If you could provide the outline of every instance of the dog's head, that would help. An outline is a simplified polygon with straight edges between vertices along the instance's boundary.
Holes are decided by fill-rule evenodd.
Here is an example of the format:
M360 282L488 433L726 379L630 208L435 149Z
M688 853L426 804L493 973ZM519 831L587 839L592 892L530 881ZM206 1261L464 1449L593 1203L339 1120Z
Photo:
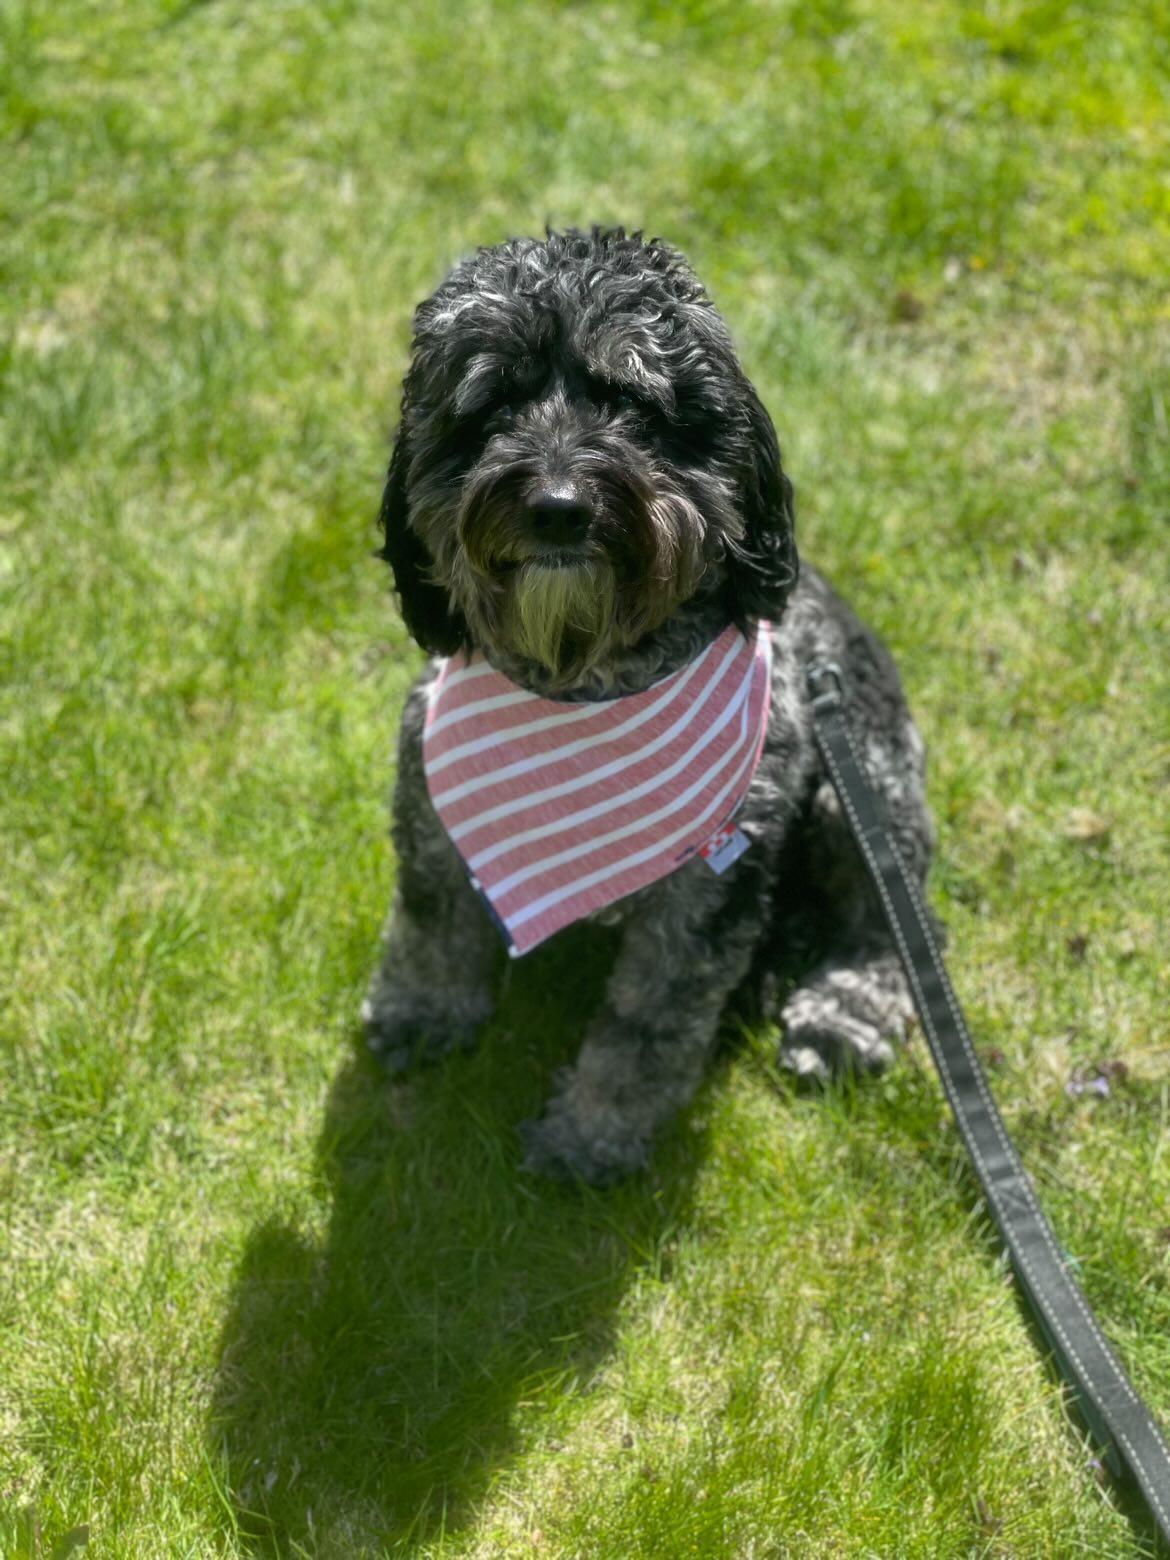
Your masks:
M728 622L777 618L797 574L791 493L770 419L737 362L725 325L680 253L659 241L596 228L511 241L467 259L416 312L413 353L380 516L407 627L425 649L445 654L473 643L540 666L564 684L650 633L697 594L722 600Z

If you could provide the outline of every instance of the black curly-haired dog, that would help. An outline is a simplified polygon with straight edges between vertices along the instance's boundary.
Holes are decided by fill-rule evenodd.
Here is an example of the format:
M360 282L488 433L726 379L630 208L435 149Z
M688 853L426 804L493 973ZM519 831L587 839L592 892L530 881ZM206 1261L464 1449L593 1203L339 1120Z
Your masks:
M855 732L907 863L924 880L933 836L924 798L924 753L888 652L810 567L797 568L792 499L771 420L739 365L724 323L680 253L661 241L598 228L506 242L460 264L416 313L414 345L380 519L405 621L420 645L437 656L475 649L518 686L561 701L607 699L644 690L688 663L728 625L773 624L771 701L762 756L736 822L752 845L722 877L696 858L609 908L622 929L620 953L576 1064L562 1075L543 1118L524 1127L528 1167L602 1183L644 1165L654 1131L693 1095L729 998L754 974L799 951L806 967L778 1002L783 1064L804 1077L884 1067L912 1012L908 990L812 739L803 668L815 657L837 661L848 679ZM371 1046L391 1072L469 1045L491 1013L503 944L431 802L422 764L422 725L439 664L432 662L410 696L403 721L392 831L400 868L381 963L362 1011Z

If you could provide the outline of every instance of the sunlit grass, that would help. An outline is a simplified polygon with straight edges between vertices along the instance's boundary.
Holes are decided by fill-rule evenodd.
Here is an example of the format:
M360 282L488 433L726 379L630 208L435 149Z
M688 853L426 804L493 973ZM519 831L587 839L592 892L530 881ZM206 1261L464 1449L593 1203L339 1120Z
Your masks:
M849 3L411 5L183 3L46 6L29 0L0 9L0 194L0 712L1 834L0 1553L41 1557L83 1540L99 1555L542 1556L1141 1556L1150 1536L1099 1483L998 1260L921 1046L880 1085L805 1100L774 1075L770 1036L736 1038L644 1178L602 1196L520 1178L515 1131L576 1045L609 945L589 936L525 959L481 1051L391 1089L364 1062L354 1020L394 874L384 821L397 713L417 662L369 552L413 304L468 247L552 223L623 220L678 241L713 289L777 423L798 494L801 542L896 649L927 742L940 843L932 894L951 927L951 961L1009 1121L1102 1319L1156 1409L1170 1418L1170 987L1169 686L1170 316L1167 303L1170 12L1163 0L1115 6ZM1065 1092L1073 1071L1115 1062L1106 1098Z

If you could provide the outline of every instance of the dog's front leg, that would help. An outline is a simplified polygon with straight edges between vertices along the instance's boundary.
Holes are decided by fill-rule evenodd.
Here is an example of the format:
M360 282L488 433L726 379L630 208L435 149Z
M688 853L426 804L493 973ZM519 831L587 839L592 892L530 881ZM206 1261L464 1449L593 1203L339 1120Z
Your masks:
M422 697L416 693L404 715L394 807L393 837L398 859L398 882L383 936L384 953L361 1010L370 1049L391 1074L469 1047L494 1009L496 977L502 962L503 944L430 803L421 762Z
M748 971L761 921L756 895L733 890L702 862L693 862L636 897L603 1004L591 1023L575 1066L563 1071L542 1119L522 1125L526 1168L563 1178L577 1178L605 1185L645 1165L654 1131L693 1096L714 1043L723 1008Z
M456 1051L469 1049L494 1009L494 978L501 942L467 883L429 884L422 900L400 878L384 934L384 954L361 1009L369 1048L388 1072L396 1074Z

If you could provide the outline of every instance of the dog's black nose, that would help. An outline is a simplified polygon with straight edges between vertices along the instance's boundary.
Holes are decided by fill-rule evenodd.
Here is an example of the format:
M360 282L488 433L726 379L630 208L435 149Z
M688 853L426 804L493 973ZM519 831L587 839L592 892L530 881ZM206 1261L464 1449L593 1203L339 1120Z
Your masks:
M553 546L571 546L584 540L592 519L592 508L576 485L564 484L541 488L527 503L527 519L535 540Z

